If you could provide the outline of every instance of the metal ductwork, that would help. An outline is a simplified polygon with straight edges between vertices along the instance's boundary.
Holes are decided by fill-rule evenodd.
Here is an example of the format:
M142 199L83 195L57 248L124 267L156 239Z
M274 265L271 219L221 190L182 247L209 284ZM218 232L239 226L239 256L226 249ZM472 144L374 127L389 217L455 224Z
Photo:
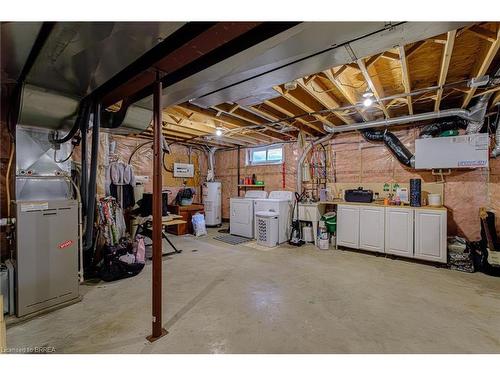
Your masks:
M80 101L150 49L182 27L185 23L175 22L59 22L55 23L2 23L2 55L11 57L2 61L2 77L8 82L18 81L19 103L14 103L13 107L18 107L18 114L16 123L56 130L66 130L73 127L76 119ZM109 114L103 109L101 113L103 128L116 129L120 126L120 132L129 134L143 132L150 124L153 115L149 109L131 106L125 110Z
M484 119L487 111L489 99L490 99L493 93L491 92L480 97L476 104L470 109L470 113L472 118L469 122L466 129L466 134L472 134L479 133L484 123Z
M500 155L500 102L498 103L497 104L497 111L496 122L495 141L495 146L493 150L492 151L492 156L496 158Z
M209 169L207 173L207 181L210 182L214 181L215 177L215 152L217 151L217 147L210 147L207 153L209 164Z
M80 101L78 98L60 94L53 91L27 84L23 87L21 102L20 113L18 123L22 125L32 126L56 130L67 130L74 126L78 113ZM108 112L104 110L101 111L102 120L101 125L103 129L113 129L115 133L121 132L126 134L143 132L150 125L152 118L152 111L136 106L129 106L117 112Z
M387 118L359 123L356 123L332 127L322 124L326 132L333 133L338 133L350 131L393 126L404 125L417 122L450 117L456 116L469 122L478 123L483 123L485 111L482 107L479 107L474 110L458 109L450 109L437 112L429 112L392 118ZM482 106L487 107L487 101L481 101ZM490 94L486 94L485 96L490 96Z
M471 23L455 22L435 22L431 23L411 22L304 22L203 71L183 81L168 88L168 105L193 99L193 104L203 107L213 106L226 102L233 102L247 105L263 101L277 95L272 87L337 66L354 62L358 59L386 51L397 46L405 45L469 25Z

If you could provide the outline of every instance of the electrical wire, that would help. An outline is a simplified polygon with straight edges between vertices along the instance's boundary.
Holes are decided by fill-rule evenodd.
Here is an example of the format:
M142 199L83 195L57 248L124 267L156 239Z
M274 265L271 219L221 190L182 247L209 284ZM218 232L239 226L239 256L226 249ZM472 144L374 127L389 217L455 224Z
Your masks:
M67 161L72 157L75 147L73 146L70 153L69 154L64 160L57 160L56 157L57 150L55 148L54 150L54 154L53 158L54 162L58 163L63 163Z

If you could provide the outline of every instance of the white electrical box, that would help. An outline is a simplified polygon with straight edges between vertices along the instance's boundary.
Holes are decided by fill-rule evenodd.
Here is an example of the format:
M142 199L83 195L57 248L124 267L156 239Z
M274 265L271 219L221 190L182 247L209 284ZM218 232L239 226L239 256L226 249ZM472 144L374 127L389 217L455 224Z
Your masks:
M469 168L488 167L488 161L489 157L488 153L489 139L488 134L480 133L450 137L426 138L416 139L415 144L415 168L418 169L459 168Z
M174 177L186 177L190 178L194 177L194 166L193 164L179 163L174 163L174 167L173 174Z

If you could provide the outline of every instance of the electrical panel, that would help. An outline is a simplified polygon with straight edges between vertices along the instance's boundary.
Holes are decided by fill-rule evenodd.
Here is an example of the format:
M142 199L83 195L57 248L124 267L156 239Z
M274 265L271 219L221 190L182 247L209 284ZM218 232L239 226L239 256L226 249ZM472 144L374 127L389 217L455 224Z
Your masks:
M190 178L194 177L194 164L178 163L174 163L173 176L176 177L181 177Z

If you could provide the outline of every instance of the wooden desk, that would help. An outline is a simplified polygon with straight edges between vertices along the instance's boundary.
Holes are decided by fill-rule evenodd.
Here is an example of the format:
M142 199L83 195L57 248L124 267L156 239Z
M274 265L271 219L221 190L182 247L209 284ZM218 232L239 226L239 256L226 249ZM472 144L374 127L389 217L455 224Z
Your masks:
M162 219L162 225L175 225L170 222L176 221L178 219L182 219L182 215L170 214L167 216L163 216ZM171 224L168 224L169 223Z
M187 223L187 221L179 219L176 219L165 222L162 222L162 225L166 227L170 226L174 226L185 224Z
M168 205L168 209L172 216L176 216L180 219L184 220L186 223L176 226L172 226L166 229L168 232L176 235L193 234L193 229L191 220L193 215L199 212L204 214L204 206L201 204L193 204L185 206L173 205Z

